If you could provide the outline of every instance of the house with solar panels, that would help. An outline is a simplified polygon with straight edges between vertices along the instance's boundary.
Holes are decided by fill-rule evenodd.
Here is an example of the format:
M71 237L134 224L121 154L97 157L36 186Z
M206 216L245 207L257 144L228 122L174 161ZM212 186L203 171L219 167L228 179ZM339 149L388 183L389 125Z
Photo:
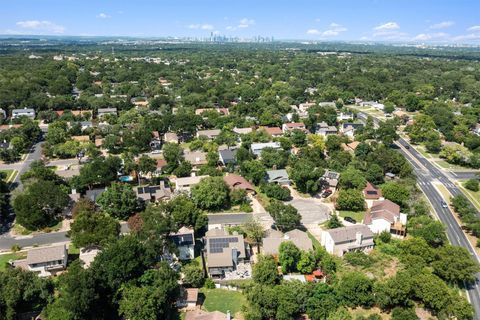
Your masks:
M178 257L179 260L187 260L194 259L194 244L195 246L194 230L186 227L183 227L178 230L178 232L170 235L169 237L175 245L179 252Z
M225 230L213 229L207 232L205 237L206 265L208 274L213 278L222 278L225 276L225 272L228 272L236 270L238 265L248 262L249 257L243 235L229 235Z

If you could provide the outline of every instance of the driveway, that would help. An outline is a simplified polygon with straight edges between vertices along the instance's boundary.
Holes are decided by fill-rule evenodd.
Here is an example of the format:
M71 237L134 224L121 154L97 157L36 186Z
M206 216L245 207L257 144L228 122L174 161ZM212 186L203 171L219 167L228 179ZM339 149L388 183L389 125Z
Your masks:
M291 200L286 203L291 205L297 209L299 213L302 217L301 221L304 225L311 224L319 224L324 222L329 219L330 209L327 205L323 204L317 199L311 198L312 199L307 198L301 199L296 198Z

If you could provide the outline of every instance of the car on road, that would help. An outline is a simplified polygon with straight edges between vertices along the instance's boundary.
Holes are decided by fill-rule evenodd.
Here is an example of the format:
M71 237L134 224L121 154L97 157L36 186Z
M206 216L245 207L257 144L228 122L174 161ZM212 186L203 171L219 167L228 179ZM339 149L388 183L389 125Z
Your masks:
M358 222L354 219L348 216L344 218L344 220L350 223L355 224Z
M442 199L441 204L441 206L444 208L448 208L448 204L444 201Z
M405 149L410 149L410 146L408 145L404 145Z

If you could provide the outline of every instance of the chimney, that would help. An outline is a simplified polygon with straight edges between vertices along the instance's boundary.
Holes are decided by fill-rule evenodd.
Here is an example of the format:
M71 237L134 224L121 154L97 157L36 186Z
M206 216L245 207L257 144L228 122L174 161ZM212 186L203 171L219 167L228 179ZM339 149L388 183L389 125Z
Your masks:
M72 189L71 192L71 194L77 194L77 193L76 189Z
M227 320L231 320L231 317L230 310L227 310L227 314L226 318Z
M238 250L236 248L232 248L232 258L234 267L236 268L236 267L238 263Z
M358 232L356 234L356 244L358 245L362 244L363 237L362 233Z

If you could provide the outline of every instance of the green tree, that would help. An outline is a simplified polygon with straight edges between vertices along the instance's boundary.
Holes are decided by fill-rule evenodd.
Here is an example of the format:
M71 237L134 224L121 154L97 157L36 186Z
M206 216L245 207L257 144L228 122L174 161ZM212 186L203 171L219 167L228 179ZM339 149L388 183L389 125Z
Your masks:
M480 187L479 188L480 183L478 179L469 179L464 183L464 187L469 190L476 192L479 191Z
M115 219L100 212L90 211L83 211L76 215L74 222L71 224L71 228L68 234L71 238L74 245L79 248L97 245L103 246L116 240L120 232L120 224Z
M386 182L381 188L382 193L383 197L403 207L406 207L408 201L410 197L410 193L409 189L405 186L396 182Z
M392 310L392 320L417 320L419 319L415 312L416 311L412 308L404 309L406 308L404 308L397 307Z
M316 283L312 296L307 300L307 313L311 320L319 320L330 319L330 315L335 312L338 307L338 299L334 290L333 287L328 285L324 283Z
M339 298L343 303L345 305L349 307L355 307L359 306L370 307L373 303L373 296L372 292L373 288L373 281L367 277L363 274L358 272L349 272L343 276L335 287L337 294Z
M445 227L441 222L434 220L428 216L420 216L409 219L408 227L411 235L425 239L429 245L436 247L443 245L447 240L445 232Z
M280 278L278 273L277 266L276 262L272 256L268 256L260 255L257 262L253 267L252 273L252 277L255 282L262 285L273 286L279 283Z
M432 262L432 266L435 274L436 274L441 278L450 283L459 283L457 284L472 282L475 278L475 273L480 271L478 264L473 260L469 252L464 248L447 245L438 248L436 251L436 259Z
M245 160L247 161L243 161L240 165L240 169L241 175L248 179L250 181L257 185L264 179L266 175L266 171L265 168L261 162L253 160Z
M367 181L376 185L378 184L382 184L384 181L384 173L382 168L377 164L371 164L365 173L365 177Z
M157 168L157 165L156 160L148 156L144 155L139 158L138 165L138 171L143 174L150 174L155 172Z
M292 230L298 227L300 224L301 217L297 210L293 206L284 204L278 201L271 201L269 205L268 205L266 209L268 213L272 216L278 229L284 232Z
M183 195L179 195L162 205L166 212L168 212L172 219L176 230L177 230L184 226L189 227L193 227L197 232L206 227L208 222L207 216L198 208L196 206L190 197Z
M260 252L260 245L265 234L264 228L261 222L257 220L253 219L247 221L241 225L241 228L245 233L248 241L254 245L257 245L258 252Z
M260 191L266 195L267 197L272 198L276 200L286 201L290 198L291 194L289 189L274 183L262 183L260 186Z
M167 163L166 172L169 173L173 172L176 169L183 158L183 153L181 148L178 144L172 143L165 143L162 148L163 152L164 159L165 159Z
M297 269L297 265L301 257L301 251L297 248L293 242L289 241L285 241L280 244L279 249L279 262L282 267L282 272L284 273L295 272Z
M192 187L191 192L191 196L194 203L199 207L203 209L210 210L216 210L227 207L229 204L229 191L228 187L224 181L222 177L208 177L203 179L196 185Z
M342 189L339 193L338 197L336 201L336 205L337 209L342 210L356 211L360 211L364 210L365 206L365 202L363 197L362 192L356 189Z
M360 188L364 188L366 185L366 180L364 175L363 172L352 167L349 167L349 168L341 173L339 181L339 185L343 188L349 189L353 188L357 189Z
M184 267L182 271L183 271L184 277L183 281L188 285L195 288L199 288L203 286L205 280L202 269L198 266L192 263L190 263L190 264Z
M115 182L108 188L98 197L97 202L101 209L105 212L112 217L123 220L125 220L136 212L139 208L137 197L130 185Z
M324 174L324 170L316 167L313 163L305 159L297 160L288 172L290 178L294 182L297 189L302 192L307 193L313 194L319 191L319 179Z
M27 186L24 192L15 197L13 201L13 205L16 215L17 222L21 225L30 230L37 230L48 226L54 223L62 211L67 205L69 201L68 195L66 193L59 185L57 185L52 181L45 181L39 180Z
M298 262L296 267L298 271L302 273L303 274L308 274L312 273L315 268L315 258L312 252L302 251Z
M333 229L343 227L343 225L340 220L339 220L337 215L332 215L330 219L328 220L327 224L327 228L329 229Z

